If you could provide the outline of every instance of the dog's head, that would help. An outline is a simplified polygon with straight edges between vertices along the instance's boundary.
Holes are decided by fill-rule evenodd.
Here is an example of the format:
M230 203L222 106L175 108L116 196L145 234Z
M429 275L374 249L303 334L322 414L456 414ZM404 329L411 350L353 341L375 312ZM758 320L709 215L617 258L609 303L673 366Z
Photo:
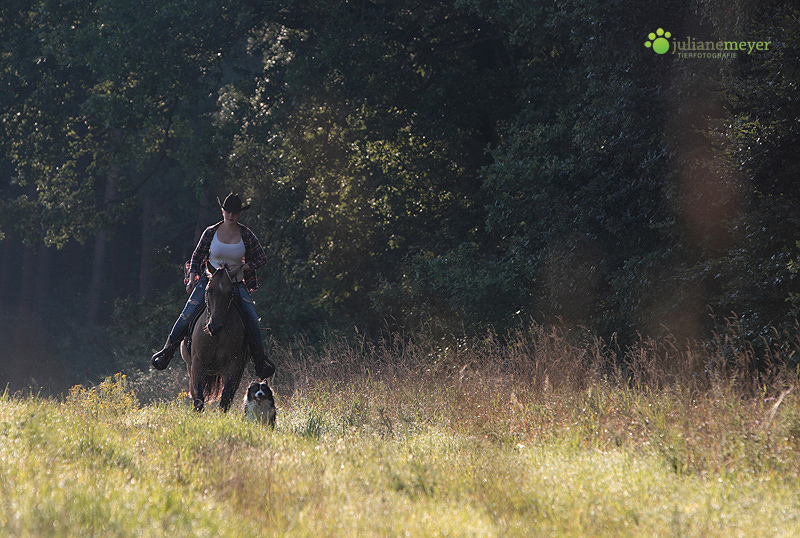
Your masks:
M267 382L263 381L253 381L249 386L245 398L246 401L261 403L265 400L269 400L270 402L274 402L274 398L271 390Z
M270 427L275 427L276 411L273 394L267 382L263 381L254 381L249 385L244 398L244 413L246 418L269 424Z

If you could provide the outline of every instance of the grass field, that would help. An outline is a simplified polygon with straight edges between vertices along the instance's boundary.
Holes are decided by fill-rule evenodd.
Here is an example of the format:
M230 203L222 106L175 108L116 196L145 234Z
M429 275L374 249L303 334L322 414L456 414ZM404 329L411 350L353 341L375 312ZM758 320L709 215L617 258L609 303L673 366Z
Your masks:
M157 385L157 374L111 378L96 387L76 387L61 399L5 394L0 398L0 536L332 536L788 536L800 536L800 400L791 388L797 379L784 371L753 379L736 367L722 367L713 347L700 352L646 341L620 359L592 339L576 342L555 331L539 329L510 342L463 342L437 348L396 342L373 345L334 344L319 352L302 347L278 351L278 425L275 431L244 420L238 411L224 415L212 406L203 414L195 414L177 393L161 400L139 394Z

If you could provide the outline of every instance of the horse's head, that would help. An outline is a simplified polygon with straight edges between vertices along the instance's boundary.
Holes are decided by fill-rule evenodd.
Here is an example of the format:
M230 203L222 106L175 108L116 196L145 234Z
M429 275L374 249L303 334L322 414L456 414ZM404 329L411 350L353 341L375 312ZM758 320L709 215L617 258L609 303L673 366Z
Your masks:
M205 299L208 311L208 321L205 327L205 331L212 336L218 335L223 327L226 317L234 296L235 286L234 282L238 274L241 269L231 270L227 267L216 269L208 262L206 266L207 275L209 280L206 289L206 294Z

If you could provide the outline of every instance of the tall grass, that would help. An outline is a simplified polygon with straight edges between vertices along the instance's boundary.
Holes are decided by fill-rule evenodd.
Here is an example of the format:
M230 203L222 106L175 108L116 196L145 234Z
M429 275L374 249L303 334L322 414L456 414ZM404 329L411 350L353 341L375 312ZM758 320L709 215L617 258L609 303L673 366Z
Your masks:
M154 383L152 374L132 380L120 375L93 387L75 387L61 400L4 394L0 399L0 534L15 536L556 536L797 536L800 532L800 400L794 389L798 374L783 364L790 345L756 357L752 348L734 346L729 336L691 345L645 339L625 350L578 331L538 326L503 341L491 337L447 342L389 337L379 342L337 340L320 349L301 343L272 350L280 371L276 380L279 425L274 431L244 420L239 412L194 414L171 387L167 399L148 393L146 405L136 391Z

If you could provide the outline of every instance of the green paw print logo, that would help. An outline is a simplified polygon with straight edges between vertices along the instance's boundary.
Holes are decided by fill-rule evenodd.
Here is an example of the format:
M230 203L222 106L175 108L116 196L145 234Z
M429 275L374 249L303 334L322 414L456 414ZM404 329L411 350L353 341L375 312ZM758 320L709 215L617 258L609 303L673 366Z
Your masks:
M668 38L672 37L670 32L665 32L662 28L658 28L656 32L651 32L648 36L648 41L645 42L645 47L650 48L658 54L665 54L669 49L669 43Z

